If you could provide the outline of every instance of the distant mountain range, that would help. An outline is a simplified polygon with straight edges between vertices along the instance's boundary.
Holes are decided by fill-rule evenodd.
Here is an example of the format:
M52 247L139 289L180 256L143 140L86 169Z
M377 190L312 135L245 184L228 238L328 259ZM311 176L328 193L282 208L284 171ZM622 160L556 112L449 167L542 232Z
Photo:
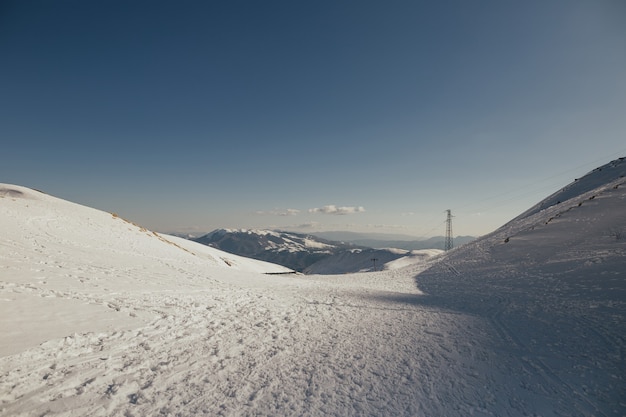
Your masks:
M383 234L370 234L340 231L333 231L331 232L316 232L315 235L321 238L348 243L373 248L393 248L409 250L430 249L445 249L445 236L436 236L423 240L419 240L414 237L405 235ZM458 236L453 239L455 246L460 246L470 242L476 239L476 237L470 236Z
M310 274L318 273L331 274L389 269L389 263L406 256L419 261L426 253L412 253L417 249L443 249L443 238L438 239L434 238L426 241L378 240L365 235L329 231L328 236L339 236L345 238L341 241L331 240L318 236L281 231L246 229L219 229L192 240L234 254L285 266L299 272ZM427 256L432 256L438 252L427 252Z

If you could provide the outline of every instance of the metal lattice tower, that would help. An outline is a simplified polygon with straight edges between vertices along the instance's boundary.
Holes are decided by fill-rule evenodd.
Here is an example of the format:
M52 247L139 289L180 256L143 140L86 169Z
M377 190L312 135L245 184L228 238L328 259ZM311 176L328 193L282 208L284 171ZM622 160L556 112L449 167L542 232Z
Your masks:
M451 211L449 208L447 211L446 227L445 246L445 251L447 251L453 248L452 226L452 218Z

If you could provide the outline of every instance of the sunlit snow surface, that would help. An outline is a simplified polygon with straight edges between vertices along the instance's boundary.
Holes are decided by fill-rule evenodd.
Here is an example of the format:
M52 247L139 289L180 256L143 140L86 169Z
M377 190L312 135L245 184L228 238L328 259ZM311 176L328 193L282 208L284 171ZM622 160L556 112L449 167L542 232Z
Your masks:
M179 415L184 416L213 415L243 416L276 415L501 416L544 415L622 416L626 414L625 365L626 342L626 181L621 160L610 174L606 169L588 174L594 178L551 204L537 207L488 236L438 257L426 257L419 263L375 273L326 276L265 275L285 268L245 259L181 239L155 234L114 215L74 204L25 188L0 183L0 415Z

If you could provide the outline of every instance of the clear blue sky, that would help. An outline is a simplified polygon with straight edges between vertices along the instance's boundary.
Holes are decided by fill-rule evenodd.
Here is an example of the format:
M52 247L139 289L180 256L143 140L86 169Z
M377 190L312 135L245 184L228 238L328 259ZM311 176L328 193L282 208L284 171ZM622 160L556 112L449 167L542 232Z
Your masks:
M66 199L112 212L157 231L208 231L220 227L272 227L296 230L344 230L400 233L413 235L444 234L445 209L454 211L454 234L486 234L589 170L626 154L626 2L621 0L487 1L67 1L53 1L2 1L0 7L0 181L33 187Z

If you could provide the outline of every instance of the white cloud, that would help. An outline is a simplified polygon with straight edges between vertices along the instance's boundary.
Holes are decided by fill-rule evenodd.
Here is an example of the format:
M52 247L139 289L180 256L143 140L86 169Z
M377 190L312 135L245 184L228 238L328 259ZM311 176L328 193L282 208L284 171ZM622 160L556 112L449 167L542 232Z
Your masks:
M334 205L328 205L320 208L314 208L308 209L309 213L319 213L337 215L345 215L358 213L366 211L362 206L354 207L345 207L347 206L338 207Z

